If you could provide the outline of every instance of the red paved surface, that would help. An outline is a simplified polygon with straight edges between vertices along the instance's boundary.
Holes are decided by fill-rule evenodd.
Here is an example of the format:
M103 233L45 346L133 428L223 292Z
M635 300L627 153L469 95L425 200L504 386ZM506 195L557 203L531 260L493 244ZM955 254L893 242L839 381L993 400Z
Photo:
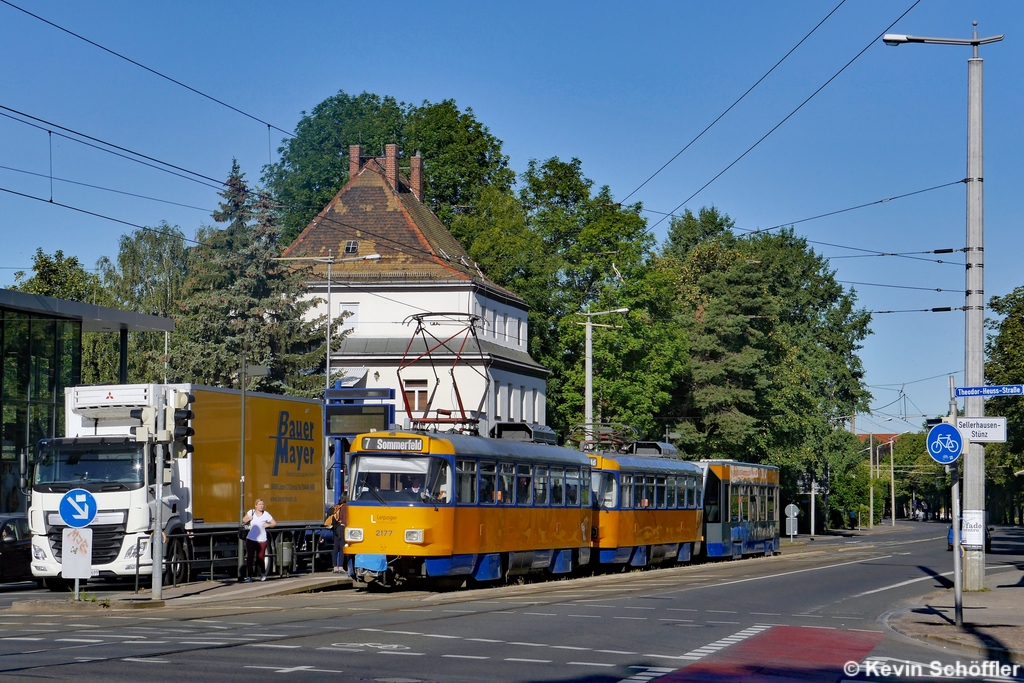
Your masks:
M883 638L884 633L838 630L790 626L775 626L769 630L715 653L700 661L658 679L658 683L784 683L833 682L845 677L842 667L848 661L859 661L866 657Z

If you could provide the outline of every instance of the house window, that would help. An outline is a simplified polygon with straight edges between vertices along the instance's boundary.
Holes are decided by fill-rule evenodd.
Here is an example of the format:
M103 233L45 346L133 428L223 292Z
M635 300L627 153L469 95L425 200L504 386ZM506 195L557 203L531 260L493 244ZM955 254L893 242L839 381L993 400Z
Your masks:
M507 314L503 314L502 319L502 335L504 340L508 341L509 336L508 332L509 324L509 319Z
M498 331L497 327L498 323L498 315L496 310L492 312L492 319L491 323L492 331L492 336L496 339L498 336Z
M482 310L481 317L479 322L481 331L481 335L486 334L487 314L487 307L483 305Z
M514 391L513 386L511 383L507 385L507 418L510 422L515 420L513 413L513 395Z
M428 380L414 380L410 379L403 382L405 396L410 410L415 411L421 410L425 412L428 406L428 393L427 388L428 384Z
M358 253L358 240L347 240L344 249L344 253L347 254L353 255Z
M526 422L526 412L525 408L526 394L526 387L521 385L519 395L519 417L521 422Z
M533 388L532 391L533 420L535 424L541 423L540 416L539 393L537 388Z
M355 302L341 303L339 307L339 315L344 319L339 323L343 329L347 327L353 330L358 329L359 321L359 303Z
M516 323L516 339L517 345L521 345L523 340L522 339L522 319L517 318Z
M494 390L494 416L496 421L501 419L501 392L502 388L500 384L495 383Z

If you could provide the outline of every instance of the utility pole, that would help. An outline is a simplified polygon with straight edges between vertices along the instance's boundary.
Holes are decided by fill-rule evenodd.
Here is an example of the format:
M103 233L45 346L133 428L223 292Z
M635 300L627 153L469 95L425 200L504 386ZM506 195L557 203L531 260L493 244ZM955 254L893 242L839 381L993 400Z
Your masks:
M895 46L905 43L922 43L971 46L974 54L968 61L968 130L967 175L964 180L967 185L966 231L965 366L965 386L980 386L984 385L984 275L983 202L983 61L979 57L979 45L1002 41L1003 35L978 38L976 21L971 39L926 37L892 34L883 35L884 44ZM982 443L968 443L964 456L964 488L963 497L964 513L984 519L985 503L985 451ZM964 579L965 591L984 590L985 574L984 545L965 548ZM984 397L966 397L964 417L984 417Z
M152 567L151 590L153 600L162 600L163 561L164 555L163 530L163 477L165 444L162 442L166 434L166 387L157 398L156 424L158 439L155 445L155 479L154 483L155 511L155 518L151 544L152 548ZM135 562L140 562L138 557Z
M984 382L984 288L983 189L983 63L978 54L978 42L973 42L973 58L969 60L967 195L966 294L965 367L965 386L982 386ZM980 443L969 443L964 460L964 509L979 512L984 520L985 500L985 446ZM965 586L968 591L984 590L985 576L985 555L983 546L966 550L965 563ZM965 398L965 417L984 417L984 397L978 396ZM977 41L976 27L972 37Z
M873 529L874 523L874 517L873 513L874 509L874 468L875 458L873 438L873 431L869 436L869 503L870 507L869 516L869 529Z
M895 527L896 513L896 500L895 491L894 468L894 460L893 451L894 439L890 439L888 443L890 452L890 464L891 486L891 498L892 526Z

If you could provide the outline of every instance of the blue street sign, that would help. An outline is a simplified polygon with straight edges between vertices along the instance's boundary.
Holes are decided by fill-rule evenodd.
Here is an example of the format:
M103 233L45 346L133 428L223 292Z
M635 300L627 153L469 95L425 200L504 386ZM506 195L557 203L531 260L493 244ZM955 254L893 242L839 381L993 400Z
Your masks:
M1013 385L1003 385L972 387L960 387L955 389L955 397L971 397L1024 396L1024 385L1018 384Z
M932 459L941 464L951 464L958 459L963 450L963 439L958 429L953 425L946 423L941 423L932 428L928 434L926 442L927 450Z
M96 500L90 492L84 489L72 489L63 496L59 505L59 513L62 520L66 525L75 528L85 527L93 521L97 512Z

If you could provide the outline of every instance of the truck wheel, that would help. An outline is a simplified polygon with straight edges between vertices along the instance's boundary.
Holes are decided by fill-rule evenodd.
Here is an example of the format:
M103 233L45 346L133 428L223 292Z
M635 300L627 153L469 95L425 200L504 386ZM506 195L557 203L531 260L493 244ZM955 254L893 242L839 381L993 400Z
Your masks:
M181 536L170 536L167 541L168 545L165 551L164 572L164 585L168 586L186 583L190 577L189 553L185 538Z

